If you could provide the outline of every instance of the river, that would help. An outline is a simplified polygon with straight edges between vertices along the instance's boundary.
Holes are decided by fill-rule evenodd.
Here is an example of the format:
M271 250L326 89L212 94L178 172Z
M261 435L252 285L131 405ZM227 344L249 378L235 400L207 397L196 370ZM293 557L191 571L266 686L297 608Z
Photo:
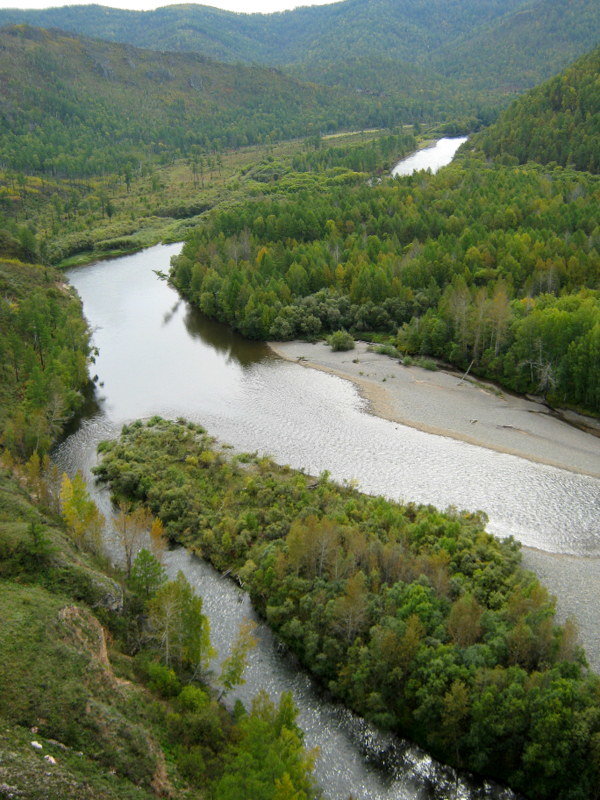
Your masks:
M600 481L411 429L370 416L354 387L346 381L278 359L267 346L246 341L227 328L199 315L153 272L167 270L170 258L179 251L181 245L160 245L140 253L71 270L67 276L81 296L99 354L93 369L98 377L95 399L54 455L60 466L71 474L79 468L90 481L99 440L117 435L124 422L157 414L172 418L183 416L203 424L210 433L239 450L267 452L279 461L315 474L327 469L337 481L356 479L362 489L396 498L487 510L492 531L511 535L541 550L530 552L565 574L563 561L553 562L543 551L574 554L576 566L570 571L581 579L583 565L597 562L576 557L599 553L594 527L600 493ZM246 701L263 686L274 695L292 689L308 746L322 749L316 772L327 798L344 800L351 794L358 800L406 800L513 797L497 787L472 783L436 763L414 746L380 734L362 720L328 701L296 663L278 648L266 626L259 625L259 644L252 656L245 686L232 696ZM224 654L241 618L253 615L247 597L232 583L181 549L168 554L167 570L174 575L180 568L204 598L216 648ZM111 513L107 491L95 489L96 498L105 515Z
M432 173L436 173L439 169L448 164L453 158L456 152L461 145L466 142L468 137L464 136L463 137L441 138L433 144L417 151L405 159L401 160L393 169L391 173L393 177L409 175L416 171L429 169Z

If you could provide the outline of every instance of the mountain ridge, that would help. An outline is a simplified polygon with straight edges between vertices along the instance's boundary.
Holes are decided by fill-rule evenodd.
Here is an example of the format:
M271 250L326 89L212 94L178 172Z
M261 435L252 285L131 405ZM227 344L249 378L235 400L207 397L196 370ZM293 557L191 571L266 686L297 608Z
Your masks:
M307 48L324 41L330 47L365 44L363 35L366 23L371 37L375 31L384 36L385 46L402 46L406 38L403 56L410 56L416 43L420 43L424 52L457 34L466 32L472 25L505 13L507 7L516 8L524 5L524 0L487 0L477 3L466 0L451 2L444 0L405 0L402 4L389 0L345 0L341 2L318 6L305 6L293 10L266 14L247 14L231 12L205 5L189 4L162 7L151 11L127 11L100 5L72 6L42 10L0 10L0 24L26 22L43 27L56 27L73 32L155 49L198 50L221 60L245 60L282 65L305 60ZM349 32L339 45L340 24L349 28ZM438 26L430 25L432 12L442 22Z

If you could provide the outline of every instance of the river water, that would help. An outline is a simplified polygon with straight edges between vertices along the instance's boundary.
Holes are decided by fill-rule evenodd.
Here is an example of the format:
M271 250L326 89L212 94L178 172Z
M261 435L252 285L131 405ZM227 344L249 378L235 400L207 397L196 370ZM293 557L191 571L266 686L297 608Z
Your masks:
M354 387L345 380L280 360L264 345L246 341L227 328L200 316L153 272L168 269L169 259L181 249L179 244L154 247L140 253L71 270L67 275L81 296L99 354L93 369L98 377L96 394L82 419L54 454L61 467L72 474L79 468L90 481L99 440L117 435L124 422L157 414L172 418L183 416L203 424L210 433L239 450L266 452L279 461L315 474L327 469L337 481L356 479L363 490L402 499L485 510L490 516L490 529L498 535L510 535L541 550L530 552L541 572L545 564L557 584L566 574L582 578L582 565L597 564L595 558L578 559L600 553L595 524L600 496L600 481L411 429L370 416ZM381 734L355 716L328 701L291 659L280 651L266 627L259 624L259 645L252 655L245 686L232 696L246 701L262 687L275 695L292 689L308 747L321 747L316 773L327 797L343 800L351 794L358 800L406 800L513 797L499 788L470 782L437 764L417 748ZM174 575L180 568L204 598L215 646L223 655L243 616L253 616L247 597L232 583L181 549L168 553L168 570ZM111 512L107 491L95 489L97 500L106 516ZM559 558L543 552L574 554L574 565L570 572ZM600 627L588 613L591 636Z
M439 169L448 164L453 158L460 145L467 141L467 136L462 137L444 138L439 140L432 145L418 151L398 163L394 168L391 173L393 177L410 175L416 171L429 169L432 173L436 173Z

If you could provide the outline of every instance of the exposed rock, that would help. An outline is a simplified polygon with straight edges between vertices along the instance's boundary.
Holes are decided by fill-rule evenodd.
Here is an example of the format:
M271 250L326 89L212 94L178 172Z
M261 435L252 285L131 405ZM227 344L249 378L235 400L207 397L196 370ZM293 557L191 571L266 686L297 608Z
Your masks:
M98 599L95 605L100 606L114 612L120 612L123 607L123 592L121 586L115 581L106 576L102 576L99 574L94 582L95 586L98 590Z

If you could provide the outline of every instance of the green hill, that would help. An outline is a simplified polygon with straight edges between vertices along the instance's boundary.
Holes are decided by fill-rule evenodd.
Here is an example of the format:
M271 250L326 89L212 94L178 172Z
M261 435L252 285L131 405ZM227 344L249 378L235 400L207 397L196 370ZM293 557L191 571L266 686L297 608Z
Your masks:
M459 40L451 42L432 56L430 66L449 77L477 88L505 92L522 91L543 81L595 46L600 38L600 4L595 0L539 0L500 18Z
M119 10L98 5L55 8L40 11L0 10L0 24L24 22L44 27L56 27L78 33L155 49L198 51L222 60L283 64L318 59L365 55L372 56L379 48L398 59L411 60L523 4L523 0L405 0L401 3L390 0L348 0L324 6L307 7L271 14L240 14L196 4L175 5L145 12Z
M300 136L347 127L378 127L395 121L400 108L376 103L373 99L298 82L276 70L248 65L219 64L198 54L156 52L24 26L14 26L0 30L0 83L3 97L0 109L0 162L14 170L62 175L93 175L119 171L145 157L155 156L169 159L176 155L186 156L198 149L218 149Z
M510 156L522 163L530 160L545 163L555 162L564 166L571 165L578 169L596 173L600 172L600 49L599 47L560 74L532 90L512 104L501 116L496 124L480 134L474 140L475 145L481 147L488 157Z
M341 2L270 14L237 14L197 4L176 5L145 12L127 11L97 5L64 7L35 11L10 9L0 10L0 24L26 23L46 27L56 27L77 33L159 50L194 51L224 61L258 63L282 67L292 74L339 86L358 86L366 91L377 91L383 81L387 90L402 93L407 64L419 65L424 71L418 84L423 88L440 80L433 70L468 87L494 94L496 104L505 94L530 88L594 46L600 34L600 5L594 0L380 0L347 0ZM393 79L397 72L401 77L397 86Z

